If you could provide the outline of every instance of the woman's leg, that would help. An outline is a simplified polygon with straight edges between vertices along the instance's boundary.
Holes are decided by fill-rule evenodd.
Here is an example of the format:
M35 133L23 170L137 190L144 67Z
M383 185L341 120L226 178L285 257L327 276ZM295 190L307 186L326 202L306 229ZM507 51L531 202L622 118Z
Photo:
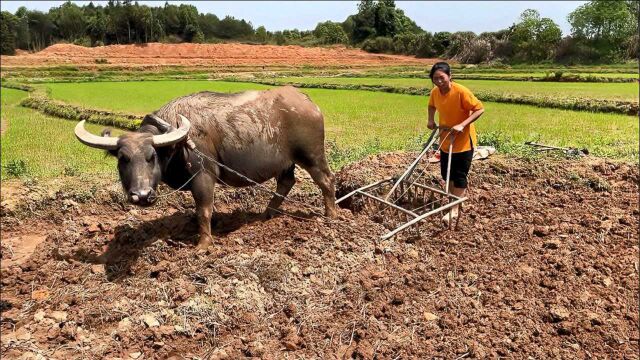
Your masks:
M473 156L473 150L464 152L451 154L451 165L449 179L449 192L456 197L462 197L465 195L468 184L467 179ZM458 217L459 213L459 205L455 205L443 216L442 220L448 223L451 220ZM446 182L447 176L447 163L449 154L443 152L441 155L441 175Z

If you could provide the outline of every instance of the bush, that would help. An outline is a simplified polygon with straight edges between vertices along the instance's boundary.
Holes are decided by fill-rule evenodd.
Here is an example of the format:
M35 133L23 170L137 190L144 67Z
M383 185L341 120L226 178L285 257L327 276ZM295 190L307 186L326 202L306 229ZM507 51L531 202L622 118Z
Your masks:
M412 34L403 34L401 35L397 35L393 37L393 49L395 54L414 55L416 52L417 35Z
M76 45L87 47L91 47L91 40L89 37L85 36L85 37L78 38L73 41L73 44Z
M318 23L318 24L313 32L313 34L318 40L320 44L346 44L348 41L348 37L346 33L343 29L340 23L336 23L329 21ZM297 40L300 40L299 36Z
M193 37L191 41L193 43L204 43L205 41L204 35L202 31L198 30Z
M27 168L26 163L22 160L12 160L8 162L8 163L5 167L6 172L8 176L13 177L19 177L23 176L27 174Z
M458 32L451 34L450 39L450 43L447 49L445 54L444 54L446 58L455 58L462 53L465 49L476 37L475 33L468 31L463 32Z
M171 34L163 37L160 40L161 43L165 43L174 44L181 43L183 42L181 38L176 35Z
M427 32L417 36L415 40L415 51L414 53L416 57L421 58L432 58L438 55L435 48L434 43L435 40L432 34Z
M463 63L470 64L478 64L482 62L487 62L492 59L493 55L490 42L485 39L476 38L469 41L463 45L460 51L455 58L457 60Z
M63 175L68 176L76 176L80 174L81 172L78 166L76 165L66 165L63 170Z
M640 58L640 54L639 35L635 34L625 42L626 54L627 59L634 59L636 60Z
M362 48L365 51L373 53L392 53L394 49L393 39L388 37L375 37L377 38L367 40L363 43Z
M78 106L71 105L53 101L43 96L31 96L23 100L19 105L38 110L49 115L72 120L85 120L91 123L117 127L123 129L134 130L138 128L142 120L140 116L134 115L89 109Z
M596 63L602 61L602 54L597 51L595 47L587 45L585 40L575 38L569 36L562 39L556 49L555 57L555 61L560 63L572 65L577 64Z
M493 55L496 60L502 62L506 62L513 58L515 50L514 51L514 46L512 42L508 40L496 40L494 49L493 50Z

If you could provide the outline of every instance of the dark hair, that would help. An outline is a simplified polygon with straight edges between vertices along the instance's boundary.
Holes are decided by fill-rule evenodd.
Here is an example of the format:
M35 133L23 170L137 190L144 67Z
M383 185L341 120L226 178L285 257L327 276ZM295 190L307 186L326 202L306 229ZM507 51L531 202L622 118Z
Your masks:
M433 75L434 77L435 72L439 70L442 71L449 76L451 76L451 72L449 64L445 62L439 62L435 64L431 68L429 76L433 81Z

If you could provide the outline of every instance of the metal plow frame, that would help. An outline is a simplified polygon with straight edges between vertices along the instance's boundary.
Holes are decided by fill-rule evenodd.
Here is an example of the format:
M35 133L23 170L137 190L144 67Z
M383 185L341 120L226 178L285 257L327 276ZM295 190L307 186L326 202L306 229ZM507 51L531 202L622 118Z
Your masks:
M389 220L393 216L404 218L406 222L398 226L393 230L381 236L381 239L386 240L415 225L433 215L447 210L459 204L459 213L456 223L457 228L460 217L463 202L468 199L464 197L458 197L448 192L451 162L451 155L447 167L446 185L444 190L439 189L414 181L409 180L420 161L429 151L435 142L440 131L449 131L448 136L452 136L449 148L449 155L451 153L455 135L450 129L435 128L422 151L414 161L398 179L388 178L362 187L353 191L337 200L337 204L353 196L358 195L363 197L363 208L376 208L377 212ZM385 188L392 184L391 188L385 194ZM448 225L451 226L451 220Z

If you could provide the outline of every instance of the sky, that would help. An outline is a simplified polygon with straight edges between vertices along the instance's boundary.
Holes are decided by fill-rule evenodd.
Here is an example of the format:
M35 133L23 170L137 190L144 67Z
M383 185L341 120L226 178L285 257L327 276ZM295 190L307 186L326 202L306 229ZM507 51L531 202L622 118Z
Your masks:
M401 9L423 29L430 32L447 31L472 31L477 34L487 31L497 31L508 27L515 23L522 12L529 8L538 10L542 17L550 18L559 25L564 35L568 35L571 29L567 19L567 14L588 1L400 1L396 0L396 7ZM200 13L212 13L221 18L229 15L251 22L255 29L262 24L269 31L289 29L309 30L314 29L317 23L328 20L342 22L350 15L356 13L359 1L167 1L171 4L187 3L196 6ZM65 1L0 1L1 10L14 13L21 5L33 10L47 11L52 7L61 5ZM151 6L163 6L166 1L139 1L139 3ZM106 1L94 1L94 4L106 5ZM88 1L74 1L80 5L88 4Z

